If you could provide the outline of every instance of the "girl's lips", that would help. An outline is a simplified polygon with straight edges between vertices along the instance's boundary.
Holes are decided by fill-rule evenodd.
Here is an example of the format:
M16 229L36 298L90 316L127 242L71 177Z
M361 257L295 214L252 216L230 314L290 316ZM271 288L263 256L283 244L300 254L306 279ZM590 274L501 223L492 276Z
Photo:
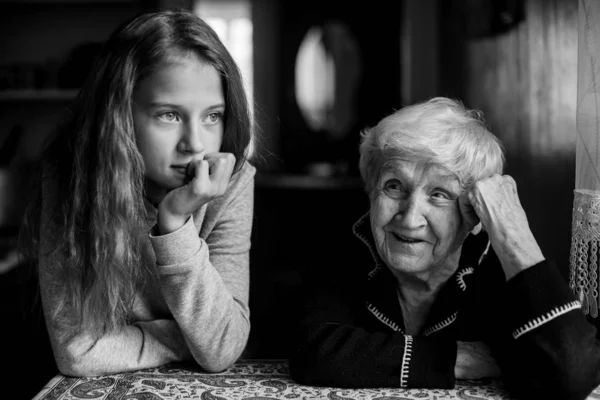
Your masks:
M195 172L194 165L191 161L190 163L183 165L175 165L171 167L178 172L180 174L184 176L184 178L191 180L195 176Z
M178 172L180 174L186 176L187 174L187 166L173 166L172 168Z

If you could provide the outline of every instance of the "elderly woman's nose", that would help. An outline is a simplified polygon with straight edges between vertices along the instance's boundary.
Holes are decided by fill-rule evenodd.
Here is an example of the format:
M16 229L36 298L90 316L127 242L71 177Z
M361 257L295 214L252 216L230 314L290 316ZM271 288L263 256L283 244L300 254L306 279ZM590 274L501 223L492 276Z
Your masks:
M411 228L417 228L426 224L425 214L426 210L426 205L422 199L415 195L411 195L400 202L400 207L397 216L404 227Z

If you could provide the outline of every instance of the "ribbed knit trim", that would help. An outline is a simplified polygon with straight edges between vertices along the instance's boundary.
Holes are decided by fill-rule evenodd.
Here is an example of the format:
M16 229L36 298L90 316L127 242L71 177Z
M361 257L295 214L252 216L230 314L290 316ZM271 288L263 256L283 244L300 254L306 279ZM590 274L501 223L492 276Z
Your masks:
M403 332L401 328L394 322L389 318L387 317L372 304L369 302L367 302L367 308L376 318L389 327L395 331Z
M400 387L405 389L408 385L409 369L409 364L411 359L412 353L413 337L409 335L404 336L405 341L404 352L402 360L402 363L400 375Z
M542 316L530 321L521 327L514 331L512 335L514 339L518 339L519 337L532 330L566 313L575 309L581 308L581 304L577 301L573 301L571 302L559 307L557 307Z
M467 286L466 285L463 278L466 275L471 274L475 271L472 267L468 267L459 272L456 277L457 283L460 288L462 291L466 291Z
M423 333L424 336L427 336L444 328L448 326L454 322L456 320L457 316L457 312L454 312L454 313L444 320L439 322L433 326L425 330Z
M361 240L368 248L374 261L375 261L375 266L368 274L369 279L371 279L381 267L379 263L378 255L377 254L376 249L374 249L368 239L358 232L360 226L362 225L369 214L368 212L363 214L353 226L352 228L353 234Z

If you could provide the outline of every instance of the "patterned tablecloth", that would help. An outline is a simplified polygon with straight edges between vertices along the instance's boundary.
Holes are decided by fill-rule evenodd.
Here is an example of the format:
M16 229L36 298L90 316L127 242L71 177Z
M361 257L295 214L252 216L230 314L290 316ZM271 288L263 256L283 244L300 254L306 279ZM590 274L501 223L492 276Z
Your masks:
M296 384L289 378L287 362L280 360L242 360L226 371L218 374L205 373L196 367L188 365L178 364L127 373L91 378L73 378L60 375L54 378L35 396L33 400L75 400L79 399L120 400L200 399L205 400L223 400L314 399L344 400L349 399L396 400L429 399L433 400L458 399L480 400L493 399L510 399L499 381L490 379L474 381L464 380L458 381L455 389L397 389L393 388L371 389L344 389L332 387L315 387ZM588 399L600 399L600 392L598 388Z

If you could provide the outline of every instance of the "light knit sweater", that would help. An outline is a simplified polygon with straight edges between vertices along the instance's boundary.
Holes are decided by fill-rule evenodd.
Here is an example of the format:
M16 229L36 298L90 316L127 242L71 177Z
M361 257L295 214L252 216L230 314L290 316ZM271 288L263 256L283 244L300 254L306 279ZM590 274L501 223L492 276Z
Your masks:
M206 371L218 371L227 368L239 358L245 348L250 330L249 307L249 256L253 211L255 167L246 163L240 172L234 176L225 194L197 210L182 228L165 235L153 236L152 229L156 222L156 209L147 201L148 218L143 236L142 261L149 268L156 268L157 279L139 287L130 317L131 324L117 332L105 335L95 342L84 332L73 337L50 317L57 306L56 293L61 284L51 273L52 260L40 256L39 274L42 300L48 330L58 368L65 375L84 376L108 374L157 366L172 362L193 359ZM53 237L48 223L42 221L41 241Z

